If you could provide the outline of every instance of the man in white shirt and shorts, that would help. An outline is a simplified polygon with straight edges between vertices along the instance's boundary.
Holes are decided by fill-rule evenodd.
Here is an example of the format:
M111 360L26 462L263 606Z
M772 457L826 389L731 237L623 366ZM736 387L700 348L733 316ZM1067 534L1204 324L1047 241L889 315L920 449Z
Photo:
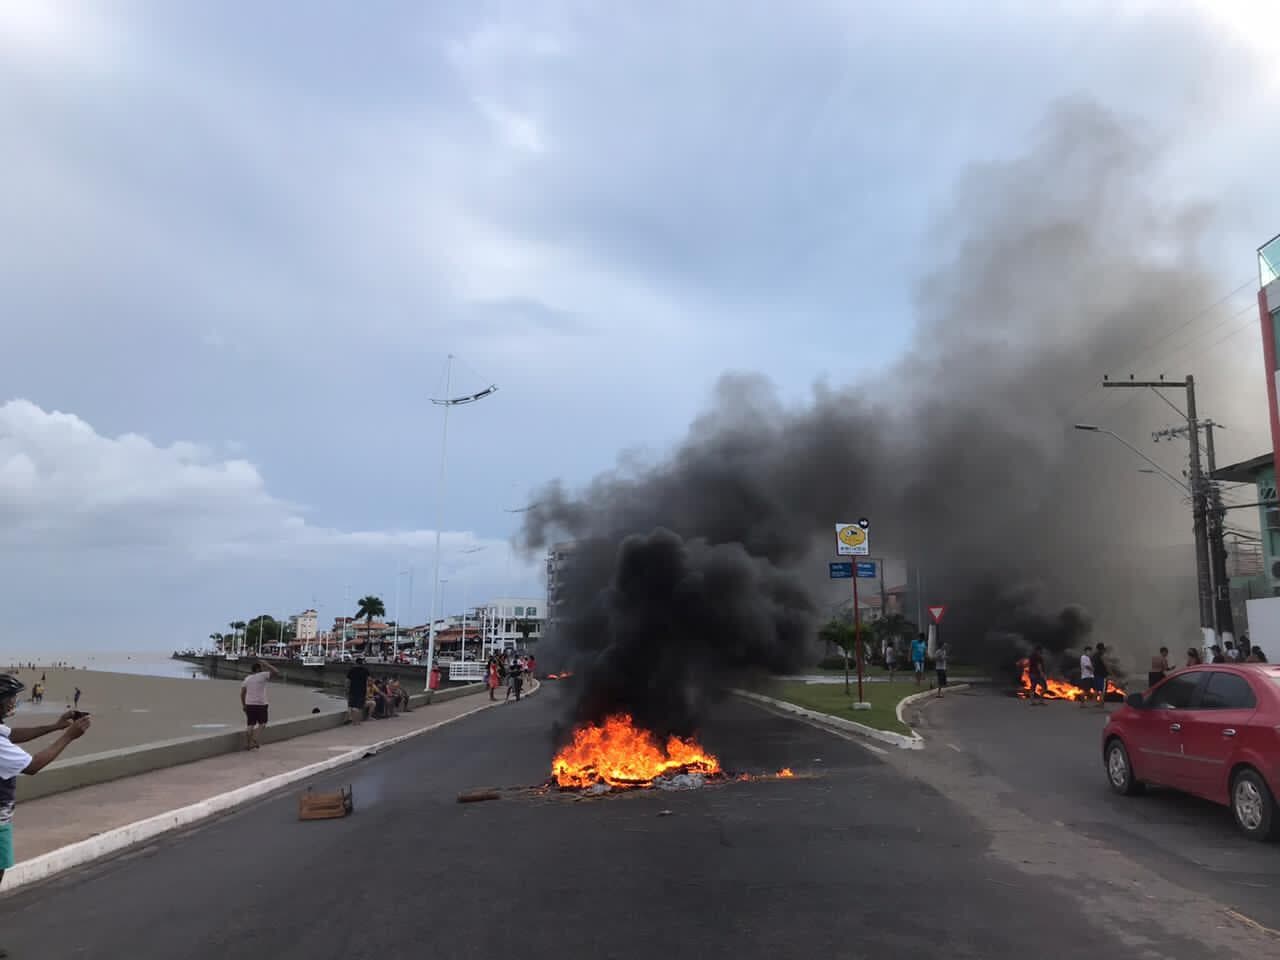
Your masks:
M87 713L67 711L53 724L21 728L10 728L2 722L16 711L18 697L25 685L15 677L7 674L0 674L0 881L6 871L14 865L12 822L15 805L18 775L34 775L54 761L70 743L84 734L92 723ZM63 733L55 742L33 756L17 745L59 731ZM0 957L8 957L7 952L0 946Z
M272 665L263 661L255 661L252 665L252 673L242 681L241 702L246 718L246 750L252 750L260 747L257 737L257 731L268 723L267 685L271 678L279 674Z

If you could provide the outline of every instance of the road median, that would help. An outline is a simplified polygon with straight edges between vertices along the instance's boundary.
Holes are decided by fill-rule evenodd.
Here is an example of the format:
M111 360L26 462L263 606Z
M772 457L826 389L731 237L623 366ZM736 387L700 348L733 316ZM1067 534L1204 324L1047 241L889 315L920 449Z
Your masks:
M848 733L904 749L922 749L925 745L925 739L907 723L903 710L911 704L937 695L935 690L925 690L899 697L897 691L887 687L876 692L871 711L859 711L859 716L871 722L860 722L841 715L844 710L852 713L852 701L839 690L810 690L806 684L778 684L770 689L770 694L746 690L734 690L735 694L774 711L795 716L839 732ZM968 684L955 684L947 688L950 693L967 689Z

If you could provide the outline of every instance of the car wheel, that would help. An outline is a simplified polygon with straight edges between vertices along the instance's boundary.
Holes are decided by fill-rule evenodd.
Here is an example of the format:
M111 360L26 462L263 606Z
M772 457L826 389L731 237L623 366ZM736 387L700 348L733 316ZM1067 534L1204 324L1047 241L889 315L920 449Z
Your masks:
M1248 838L1260 840L1274 839L1278 832L1275 799L1262 776L1255 770L1246 768L1237 773L1231 783L1231 808L1238 827Z
M1122 795L1131 796L1142 792L1143 784L1135 780L1129 756L1123 743L1116 737L1108 742L1104 756L1108 781L1113 791Z

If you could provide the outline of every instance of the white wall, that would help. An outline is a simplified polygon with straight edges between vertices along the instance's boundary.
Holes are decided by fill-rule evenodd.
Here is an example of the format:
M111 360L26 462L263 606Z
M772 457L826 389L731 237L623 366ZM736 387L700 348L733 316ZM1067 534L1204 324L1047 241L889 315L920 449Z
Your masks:
M1269 662L1276 662L1280 657L1280 596L1271 598L1251 599L1246 602L1249 628L1248 633L1250 645L1260 646Z

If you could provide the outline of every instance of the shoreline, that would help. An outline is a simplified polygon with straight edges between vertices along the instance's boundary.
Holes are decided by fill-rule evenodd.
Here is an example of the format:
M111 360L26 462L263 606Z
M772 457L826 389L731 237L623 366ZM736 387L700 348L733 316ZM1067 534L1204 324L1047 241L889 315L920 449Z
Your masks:
M190 676L164 676L81 669L82 668L23 668L17 675L26 685L16 714L8 721L11 726L48 724L73 704L75 688L83 692L78 708L91 714L94 723L86 735L69 746L62 756L81 758L118 749L202 734L243 730L246 722L239 699L241 683L237 680L202 677L195 683ZM329 690L319 690L307 685L274 681L268 687L271 723L336 710L346 701ZM34 686L43 674L46 678L44 703L30 702ZM36 750L52 740L43 738L31 743Z

